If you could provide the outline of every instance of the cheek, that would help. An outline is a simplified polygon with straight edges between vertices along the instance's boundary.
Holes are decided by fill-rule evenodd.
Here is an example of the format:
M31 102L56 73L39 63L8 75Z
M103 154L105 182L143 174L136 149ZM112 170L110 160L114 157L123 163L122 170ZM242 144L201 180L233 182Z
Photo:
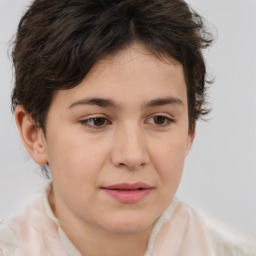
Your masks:
M183 169L184 163L186 157L187 145L187 141L186 136L178 135L173 136L160 143L155 143L153 154L152 152L153 163L155 163L158 173L161 178L162 184L171 183L175 186L179 184Z
M56 135L52 140L49 139L48 148L47 150L48 154L49 164L54 178L60 180L62 182L66 181L70 183L72 182L81 184L85 181L89 182L87 181L94 179L101 167L104 157L104 150L102 147L99 151L99 145L95 143L90 143L90 140L86 140L79 136L80 138L65 136Z

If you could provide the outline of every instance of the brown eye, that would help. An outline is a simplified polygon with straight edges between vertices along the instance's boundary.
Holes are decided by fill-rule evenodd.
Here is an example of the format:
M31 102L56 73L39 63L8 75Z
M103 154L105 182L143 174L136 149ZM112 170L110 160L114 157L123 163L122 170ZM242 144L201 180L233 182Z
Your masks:
M152 125L154 125L158 127L164 127L174 122L174 120L166 116L158 115L159 116L154 116L148 119L147 122L148 123Z
M80 122L81 124L90 128L99 129L104 128L112 123L106 118L102 117L93 117L95 118L90 118L85 120L81 120Z
M154 123L158 125L162 125L165 124L167 118L163 116L158 116L154 117Z
M105 124L106 120L105 118L92 118L90 121L91 124L92 122L94 126L101 126Z

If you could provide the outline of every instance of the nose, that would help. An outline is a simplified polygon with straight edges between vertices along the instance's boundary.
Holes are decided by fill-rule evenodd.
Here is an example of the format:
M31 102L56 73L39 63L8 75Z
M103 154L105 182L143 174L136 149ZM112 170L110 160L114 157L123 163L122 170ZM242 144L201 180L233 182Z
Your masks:
M149 161L150 157L149 157L145 134L141 128L134 125L128 125L120 129L118 129L115 134L113 145L113 149L111 158L114 165L120 168L126 168L130 170L135 170L146 166Z

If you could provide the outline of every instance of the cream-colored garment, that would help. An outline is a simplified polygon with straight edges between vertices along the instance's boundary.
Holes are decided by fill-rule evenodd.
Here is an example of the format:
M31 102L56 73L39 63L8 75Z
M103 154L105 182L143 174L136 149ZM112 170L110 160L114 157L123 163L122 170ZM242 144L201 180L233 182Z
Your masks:
M172 203L155 224L150 237L147 250L144 256L240 256L256 256L256 240L250 237L236 240L236 236L232 237L228 236L228 231L224 230L223 234L218 233L223 230L213 221L208 219L205 224L194 210L185 204L175 199ZM45 198L38 198L28 206L24 212L10 221L0 224L0 256L82 256L78 250L74 247L61 228L52 212L45 195Z

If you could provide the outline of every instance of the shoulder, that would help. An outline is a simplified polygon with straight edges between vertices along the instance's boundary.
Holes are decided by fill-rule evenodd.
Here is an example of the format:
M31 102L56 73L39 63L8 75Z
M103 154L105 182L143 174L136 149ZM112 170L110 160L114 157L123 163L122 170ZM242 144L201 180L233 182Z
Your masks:
M7 219L2 221L0 219L0 256L13 256L16 249L20 248L20 246L28 237L32 237L31 234L31 230L33 230L32 224L32 220L34 220L36 215L38 215L37 212L40 212L40 207L42 203L40 205L41 200L37 197L32 202L24 207L21 211ZM42 223L37 219L36 221L39 223Z
M13 231L12 230L5 221L0 221L0 256L10 256L14 255L14 251L18 246L18 241Z
M150 249L152 246L152 253L145 254L147 255L157 256L160 255L172 255L209 256L215 256L213 248L210 242L210 239L204 224L202 220L195 210L183 202L179 200L175 199L162 215L157 221L152 231L148 247L149 248L148 252L151 252Z
M225 222L217 219L204 213L199 212L205 224L208 231L217 254L217 256L256 256L256 238Z

